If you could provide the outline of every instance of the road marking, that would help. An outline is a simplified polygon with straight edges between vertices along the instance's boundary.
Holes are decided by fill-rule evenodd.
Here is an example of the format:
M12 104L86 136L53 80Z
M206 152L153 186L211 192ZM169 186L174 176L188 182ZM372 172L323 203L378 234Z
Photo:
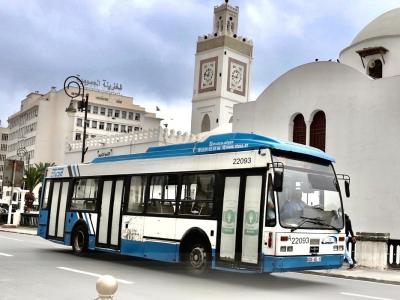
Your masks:
M80 270L70 268L66 267L57 267L57 269L59 269L72 272L78 273L95 277L99 277L104 276L101 274L93 273ZM117 282L123 283L126 284L133 284L134 282L129 281L116 278Z
M15 256L14 255L3 253L0 252L0 256L4 256L9 257Z
M14 241L22 242L23 240L11 238L0 236L1 239L13 240Z
M342 292L341 294L343 295L356 297L369 299L382 300L394 300L394 299L378 297L371 296L365 295L357 294Z

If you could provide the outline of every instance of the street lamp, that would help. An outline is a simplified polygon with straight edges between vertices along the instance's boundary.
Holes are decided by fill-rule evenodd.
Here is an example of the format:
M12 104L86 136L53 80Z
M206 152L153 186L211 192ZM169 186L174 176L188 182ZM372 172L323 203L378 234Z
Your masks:
M29 170L30 157L29 153L26 149L25 147L22 147L17 150L17 155L20 159L21 160L25 161L26 159L27 161L27 169Z
M82 147L82 151L81 162L84 163L85 152L86 153L88 149L86 146L86 137L87 115L87 111L89 99L89 94L85 94L85 88L83 83L79 77L75 76L68 76L64 82L64 91L71 99L70 103L66 111L69 115L73 115L77 111L73 105L73 99L77 98L81 95L81 99L78 103L78 109L80 112L84 112L83 133ZM78 89L77 93L68 90L72 87Z

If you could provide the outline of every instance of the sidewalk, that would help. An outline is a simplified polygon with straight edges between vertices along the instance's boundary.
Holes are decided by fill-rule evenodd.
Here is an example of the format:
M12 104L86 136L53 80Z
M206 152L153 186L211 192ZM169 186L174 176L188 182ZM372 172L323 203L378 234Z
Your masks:
M391 269L385 270L381 270L373 269L357 266L351 270L346 269L349 267L345 263L341 269L324 270L306 271L302 273L326 276L335 277L339 278L352 279L376 282L386 283L400 285L400 269L398 270Z
M37 235L37 228L35 227L25 227L21 226L17 227L9 227L5 225L0 225L0 232L2 231L7 232L11 232L21 234L33 235Z

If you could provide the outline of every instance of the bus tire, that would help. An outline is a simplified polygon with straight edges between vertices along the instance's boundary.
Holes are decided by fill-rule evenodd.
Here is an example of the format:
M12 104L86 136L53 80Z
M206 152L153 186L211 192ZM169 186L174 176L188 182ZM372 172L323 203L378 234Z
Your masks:
M73 231L71 245L72 243L72 249L74 254L79 256L87 252L88 246L88 234L87 229L86 227L82 225L78 225Z
M200 243L195 243L190 248L189 246L188 251L185 256L185 263L187 268L189 272L190 273L194 275L200 275L204 274L209 270L210 262L210 254L206 247Z

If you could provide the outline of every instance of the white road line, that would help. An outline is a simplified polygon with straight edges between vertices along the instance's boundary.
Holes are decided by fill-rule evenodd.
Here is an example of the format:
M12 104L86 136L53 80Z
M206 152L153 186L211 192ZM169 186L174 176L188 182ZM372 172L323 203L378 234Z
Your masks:
M394 299L378 297L371 296L365 295L357 294L342 292L341 294L346 296L350 296L354 297L370 299L381 300L394 300Z
M0 239L4 239L11 240L15 241L22 242L23 240L11 238L0 236Z
M0 252L0 256L4 256L9 257L15 256L14 255L3 253Z
M95 277L99 277L103 276L103 275L95 273L88 272L80 270L70 268L66 267L57 267L57 269L59 269L72 272L78 273ZM123 283L126 284L133 284L134 282L129 281L116 278L117 282Z

